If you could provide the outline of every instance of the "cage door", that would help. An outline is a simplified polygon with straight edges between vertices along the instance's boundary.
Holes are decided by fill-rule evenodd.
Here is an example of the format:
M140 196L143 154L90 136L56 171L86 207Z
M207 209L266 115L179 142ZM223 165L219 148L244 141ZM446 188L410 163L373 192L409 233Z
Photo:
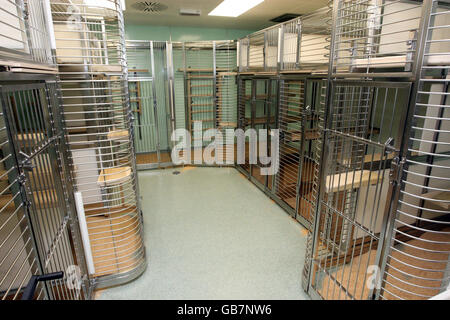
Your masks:
M62 131L57 127L58 121L54 113L58 105L55 100L56 92L55 84L36 83L23 85L6 86L2 88L2 101L4 114L14 160L19 174L18 178L23 191L21 195L26 210L29 227L32 231L34 245L38 257L40 274L46 274L63 271L65 278L46 282L45 291L46 298L62 300L69 299L82 299L88 297L89 280L86 274L83 254L80 250L81 246L78 226L73 219L74 213L71 186L67 181L67 173L64 161L61 156ZM72 282L70 278L75 275L77 283ZM38 290L35 299L42 294Z
M404 130L410 91L410 83L404 83L336 81L332 83L330 112L325 137L325 147L319 207L315 219L314 242L312 254L311 283L316 294L325 299L372 299L375 288L373 274L379 275L380 259L386 228L388 209L392 201L393 192L396 185L392 182L396 175L400 145Z

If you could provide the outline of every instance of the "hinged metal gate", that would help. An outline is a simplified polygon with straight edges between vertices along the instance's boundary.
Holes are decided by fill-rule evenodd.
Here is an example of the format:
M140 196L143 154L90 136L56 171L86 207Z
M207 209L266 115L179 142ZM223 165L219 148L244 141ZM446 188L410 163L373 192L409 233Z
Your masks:
M323 159L324 163L321 175L319 206L314 227L311 251L307 255L312 259L308 262L310 294L326 299L369 299L373 294L375 288L371 286L370 269L381 267L381 255L386 228L386 224L394 191L398 187L397 178L400 173L402 163L399 158L401 141L392 137L402 137L410 91L410 83L377 82L373 81L361 82L336 80L331 83L331 101L325 133Z
M2 215L1 223L0 245L2 250L0 254L0 264L6 263L10 270L0 277L2 299L19 299L31 275L46 274L61 271L65 273L63 279L49 281L38 286L34 299L88 299L90 294L90 283L86 273L78 226L76 218L70 178L66 169L62 131L58 111L56 83L44 82L1 86L2 120L5 124L2 128L2 160L4 184L1 191Z

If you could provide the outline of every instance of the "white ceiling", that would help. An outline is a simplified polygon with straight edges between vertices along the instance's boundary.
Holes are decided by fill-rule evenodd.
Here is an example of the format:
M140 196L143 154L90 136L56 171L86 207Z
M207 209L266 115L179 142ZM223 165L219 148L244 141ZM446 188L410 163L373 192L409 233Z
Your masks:
M269 20L286 13L290 13L305 14L325 6L329 0L267 0L250 10L236 18L209 16L207 15L223 0L126 0L125 23L132 24L142 24L172 26L202 27L240 29L255 30L264 28L275 24ZM167 6L167 10L156 13L143 13L133 8L132 4L141 1L158 2ZM201 9L201 16L180 16L179 13L180 8L187 9Z

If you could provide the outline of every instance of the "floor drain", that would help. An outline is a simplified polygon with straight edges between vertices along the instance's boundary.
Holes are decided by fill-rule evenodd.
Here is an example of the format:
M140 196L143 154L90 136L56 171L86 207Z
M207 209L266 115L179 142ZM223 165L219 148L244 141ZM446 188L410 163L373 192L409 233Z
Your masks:
M174 171L172 172L175 176L176 175L180 174L180 171Z

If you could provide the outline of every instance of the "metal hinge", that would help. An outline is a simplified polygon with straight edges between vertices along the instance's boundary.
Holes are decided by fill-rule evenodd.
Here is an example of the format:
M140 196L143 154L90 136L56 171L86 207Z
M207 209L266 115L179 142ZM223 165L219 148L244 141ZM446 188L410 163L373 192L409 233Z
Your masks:
M391 163L391 167L389 175L390 180L391 184L398 185L401 183L401 179L403 171L403 167L405 163L405 161L403 158L401 161L399 157L395 157L392 161Z

